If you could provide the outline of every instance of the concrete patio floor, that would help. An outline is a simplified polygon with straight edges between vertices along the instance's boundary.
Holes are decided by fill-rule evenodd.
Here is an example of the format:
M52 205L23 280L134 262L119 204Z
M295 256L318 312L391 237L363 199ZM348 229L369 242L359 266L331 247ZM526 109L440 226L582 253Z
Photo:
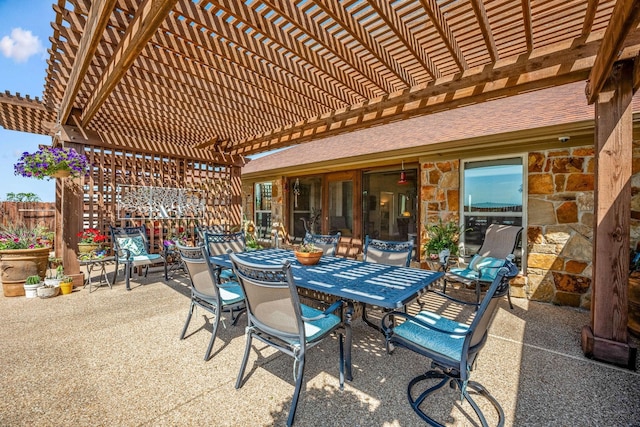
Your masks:
M228 323L219 329L212 360L202 360L210 335L211 326L202 310L195 312L186 340L178 340L190 303L186 276L178 274L166 284L156 272L132 282L133 291L126 292L122 279L112 288L77 289L71 294L48 299L0 298L0 377L0 426L268 426L285 424L294 387L291 358L254 344L243 388L233 388L244 348L244 314L235 328ZM580 351L580 329L589 322L589 312L516 299L514 311L503 301L471 379L483 384L502 405L508 426L640 426L640 373L586 359ZM414 426L425 425L411 410L406 397L406 384L429 367L429 361L401 348L387 356L381 335L356 319L353 330L354 342L353 355L354 377L341 392L338 382L338 339L329 339L309 352L305 375L306 384L301 394L296 417L296 426ZM446 387L444 398L433 398L429 403L433 414L448 425L476 425L467 415L471 412L467 404L460 405L457 392ZM491 424L496 420L488 409Z

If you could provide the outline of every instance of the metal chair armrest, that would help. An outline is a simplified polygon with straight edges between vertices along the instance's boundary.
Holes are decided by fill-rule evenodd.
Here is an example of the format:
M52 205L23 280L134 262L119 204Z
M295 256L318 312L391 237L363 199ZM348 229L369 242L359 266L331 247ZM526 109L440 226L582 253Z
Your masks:
M341 300L338 300L326 309L325 309L323 313L317 316L310 318L304 317L303 315L302 319L305 321L312 321L319 320L326 317L334 312L345 304L345 302Z
M457 304L468 306L479 306L479 303L476 303L463 300L456 298L453 297L440 291L430 289L426 291L424 295L429 294L427 293L432 293L444 298Z

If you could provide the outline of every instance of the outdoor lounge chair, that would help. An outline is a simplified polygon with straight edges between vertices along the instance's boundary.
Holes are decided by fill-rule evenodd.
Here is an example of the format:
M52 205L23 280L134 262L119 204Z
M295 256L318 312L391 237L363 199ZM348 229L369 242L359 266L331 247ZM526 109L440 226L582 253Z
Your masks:
M307 244L311 243L316 247L323 250L323 255L328 256L335 256L337 253L337 247L342 233L338 232L333 235L328 235L314 234L307 232L302 243Z
M134 227L116 227L110 226L110 229L115 256L115 270L113 283L115 283L117 277L119 264L124 264L125 268L125 278L126 290L131 291L130 284L131 271L133 267L145 267L145 278L150 265L164 263L164 274L165 280L168 280L167 265L165 258L158 254L154 254L150 253L149 242L146 227L142 225Z
M391 354L397 344L431 359L431 370L411 380L408 385L408 399L414 411L430 425L437 426L442 425L428 415L421 407L426 398L449 383L460 390L461 395L455 394L467 400L479 418L482 425L487 426L486 419L479 407L470 395L469 390L485 397L497 411L499 419L498 425L504 425L504 414L500 405L481 384L469 380L470 374L479 353L486 343L490 324L498 306L499 299L508 292L510 280L517 275L518 269L511 254L497 272L479 307L476 303L462 301L435 290L430 290L422 297L423 301L432 298L449 302L446 310L438 310L443 314L433 311L422 311L415 315L397 311L387 313L382 320L382 327L385 333L387 354ZM454 313L460 313L465 306L477 308L471 322L460 322L450 317ZM418 393L416 388L425 381L429 383L420 387L427 389ZM445 304L438 302L435 306L441 307ZM434 379L440 381L432 386Z
M245 309L244 296L240 287L237 283L231 282L218 286L215 274L215 267L209 261L206 250L203 246L191 247L176 245L191 280L191 301L189 313L179 339L184 339L195 308L200 307L214 315L212 322L212 335L204 357L205 361L209 360L213 348L222 311L231 312L232 325L236 324L239 316Z
M345 304L341 300L334 303L323 312L300 303L297 290L289 263L279 266L268 266L244 262L235 255L230 254L234 271L245 294L247 305L248 325L246 331L246 345L244 355L235 388L241 387L251 348L252 339L254 338L294 358L294 376L296 383L287 422L288 427L293 424L300 392L302 387L306 355L308 349L316 345L342 325L341 315L332 314ZM344 353L343 334L340 333L339 341L340 355L340 389L344 387ZM346 324L346 333L350 334L350 326Z
M372 239L366 235L363 253L363 261L377 263L403 267L409 267L414 245L414 241L385 241L376 239Z
M475 289L476 293L476 303L480 302L482 288L487 286L494 280L499 269L503 264L507 256L513 254L521 234L523 227L517 226L491 224L486 231L482 246L471 260L466 268L452 268L445 275L443 282L443 292L446 293L447 282L459 282L470 288ZM507 294L510 307L513 308L510 296L510 290Z

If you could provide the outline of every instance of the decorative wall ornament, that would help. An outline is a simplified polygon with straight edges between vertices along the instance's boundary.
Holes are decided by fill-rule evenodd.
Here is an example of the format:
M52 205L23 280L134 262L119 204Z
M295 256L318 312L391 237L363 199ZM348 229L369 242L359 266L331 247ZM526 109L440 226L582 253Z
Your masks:
M301 193L299 180L297 177L293 188L294 200L294 207L297 208L298 206L298 197Z
M146 186L117 185L116 192L118 219L203 219L205 215L206 205L203 191L194 189Z

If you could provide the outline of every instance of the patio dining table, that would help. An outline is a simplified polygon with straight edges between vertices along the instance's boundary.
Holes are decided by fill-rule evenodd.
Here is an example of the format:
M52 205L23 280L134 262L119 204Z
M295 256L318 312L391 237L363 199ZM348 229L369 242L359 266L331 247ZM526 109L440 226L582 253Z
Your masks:
M329 256L323 256L317 265L306 266L299 263L292 251L280 249L265 249L235 254L242 260L257 264L280 265L287 261L290 262L296 286L307 289L332 295L346 301L350 307L345 314L345 322L350 326L354 302L377 306L389 310L402 308L419 296L433 283L442 277L444 272L392 266ZM352 380L351 359L351 335L347 334L345 362L347 380ZM211 262L221 268L231 268L232 264L228 254L209 257Z

